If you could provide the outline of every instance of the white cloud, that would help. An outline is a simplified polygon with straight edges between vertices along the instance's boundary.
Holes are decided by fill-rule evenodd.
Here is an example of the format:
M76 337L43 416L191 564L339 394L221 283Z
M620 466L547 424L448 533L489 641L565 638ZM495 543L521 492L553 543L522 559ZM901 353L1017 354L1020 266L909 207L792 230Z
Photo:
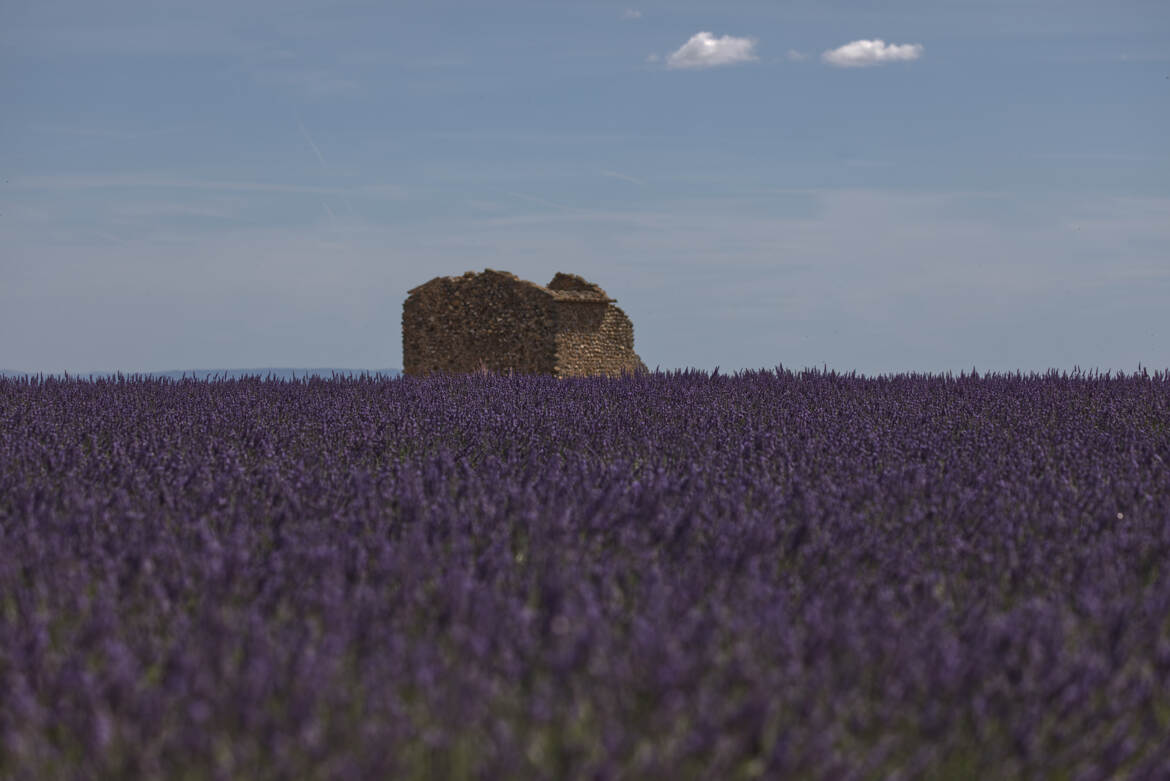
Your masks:
M660 56L656 53L652 53L646 56L645 62L650 63L656 63L660 60Z
M834 49L825 51L822 55L822 59L829 64L841 67L864 67L899 61L909 61L918 59L924 50L922 44L886 44L881 38L872 40L857 40Z
M634 9L625 9L622 13L621 18L626 19L640 19L643 15L641 11Z
M671 68L705 68L753 61L757 59L754 52L755 40L748 38L738 38L726 35L716 39L712 33L704 31L694 35L681 47L667 58L667 65Z
M789 49L786 55L787 59L791 61L803 61L808 59L808 54L793 49Z

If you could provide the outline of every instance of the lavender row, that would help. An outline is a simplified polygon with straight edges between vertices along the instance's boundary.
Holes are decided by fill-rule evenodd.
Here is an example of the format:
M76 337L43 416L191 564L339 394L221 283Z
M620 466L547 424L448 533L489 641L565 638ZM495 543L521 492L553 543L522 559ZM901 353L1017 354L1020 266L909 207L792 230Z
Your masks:
M1150 777L1170 770L1170 375L859 376L782 370L723 376L691 371L604 379L474 376L313 380L0 380L0 777L370 778L915 777Z

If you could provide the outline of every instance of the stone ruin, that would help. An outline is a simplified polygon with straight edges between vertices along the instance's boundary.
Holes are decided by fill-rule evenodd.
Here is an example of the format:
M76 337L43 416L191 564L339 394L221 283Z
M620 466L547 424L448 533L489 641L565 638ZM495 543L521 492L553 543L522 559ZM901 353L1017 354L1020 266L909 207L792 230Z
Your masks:
M632 321L602 289L577 275L557 273L546 287L505 272L487 269L483 273L467 272L460 277L438 277L410 290L403 308L403 370L406 375L424 375L437 372L464 373L480 370L552 375L562 377L646 372L646 367L634 351Z

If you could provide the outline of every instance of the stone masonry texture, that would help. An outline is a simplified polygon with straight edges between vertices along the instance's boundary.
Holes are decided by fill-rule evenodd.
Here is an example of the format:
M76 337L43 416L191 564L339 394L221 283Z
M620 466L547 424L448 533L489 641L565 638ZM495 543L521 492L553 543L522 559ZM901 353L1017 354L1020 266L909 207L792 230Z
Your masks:
M406 374L465 373L480 370L552 375L557 377L622 374L646 371L646 367L634 351L633 323L602 288L576 275L557 273L546 287L505 272L487 269L481 273L469 271L459 277L437 277L409 291L403 310L403 369Z

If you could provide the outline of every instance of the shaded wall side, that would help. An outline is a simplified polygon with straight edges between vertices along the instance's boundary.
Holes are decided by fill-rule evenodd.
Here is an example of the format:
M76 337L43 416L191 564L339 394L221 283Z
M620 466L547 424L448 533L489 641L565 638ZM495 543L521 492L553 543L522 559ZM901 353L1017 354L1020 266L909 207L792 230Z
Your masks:
M403 309L403 371L409 375L423 375L436 372L463 373L485 368L499 372L511 370L521 373L553 373L555 361L555 314L552 301L546 292L497 274L485 274L470 278L439 278L419 289L407 299Z
M560 377L602 374L615 376L625 372L645 371L646 367L634 351L633 324L621 309L612 304L567 302L561 301L556 304L558 311L556 339L556 375Z

